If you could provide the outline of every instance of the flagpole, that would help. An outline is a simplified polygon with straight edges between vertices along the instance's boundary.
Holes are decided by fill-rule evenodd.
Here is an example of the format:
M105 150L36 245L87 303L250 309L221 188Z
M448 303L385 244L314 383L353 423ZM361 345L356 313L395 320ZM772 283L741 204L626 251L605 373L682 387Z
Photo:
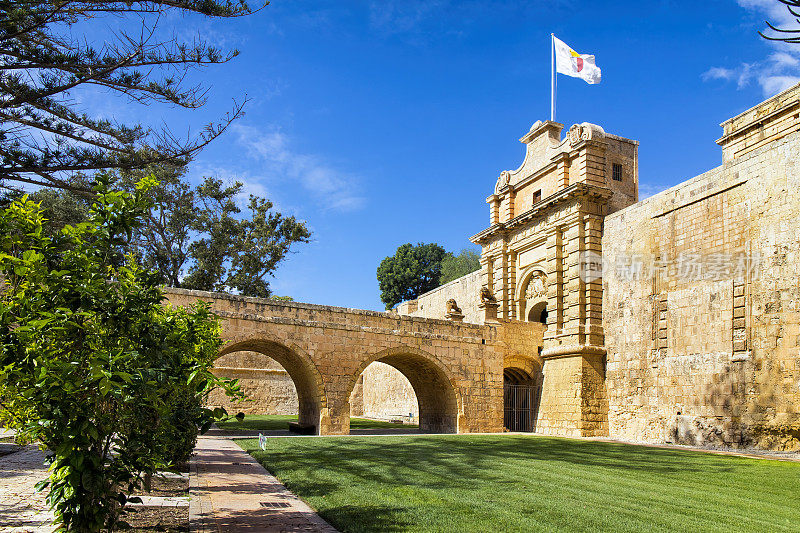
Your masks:
M550 120L554 122L555 120L555 98L556 84L555 61L555 52L554 35L555 34L551 33L551 107Z

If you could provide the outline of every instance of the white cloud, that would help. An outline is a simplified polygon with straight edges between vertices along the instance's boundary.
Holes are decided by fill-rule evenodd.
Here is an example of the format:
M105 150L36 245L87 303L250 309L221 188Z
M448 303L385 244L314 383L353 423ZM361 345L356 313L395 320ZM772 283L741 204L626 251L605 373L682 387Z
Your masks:
M416 31L421 23L440 12L450 2L438 0L431 0L423 2L412 1L408 2L382 1L372 1L369 6L370 18L370 23L374 28L390 34Z
M657 194L667 189L667 187L659 185L656 185L644 182L640 182L639 187L639 201L641 201Z
M786 26L796 22L795 19L788 10L785 5L777 0L737 0L737 3L744 8L760 14L766 15L771 23L777 27Z
M731 80L736 76L736 72L732 69L721 67L712 67L707 71L702 74L703 81L718 79L727 81Z
M765 95L772 95L777 94L795 85L800 82L800 76L770 76L759 80Z
M735 67L726 67L714 66L705 72L701 76L704 81L716 80L735 81L739 89L749 86L751 82L756 82L761 88L765 97L770 97L800 82L800 48L780 41L768 41L769 45L775 50L763 60L753 63L742 63ZM787 10L785 5L775 0L736 0L740 6L768 20L778 28L798 28L797 19Z
M249 156L265 164L267 173L285 179L297 181L323 209L343 212L357 210L364 205L365 199L357 193L357 181L355 177L333 167L317 155L299 153L292 149L288 137L277 128L266 130L251 126L237 124L232 127L232 131L237 135L239 143L247 149Z
M566 7L573 7L575 0L537 0L526 2L511 0L371 0L369 4L369 19L370 27L384 36L402 35L416 44L423 44L433 38L443 35L464 35L471 26L482 21L491 16L515 14L521 17L534 10L537 17L548 17L544 10L556 10Z

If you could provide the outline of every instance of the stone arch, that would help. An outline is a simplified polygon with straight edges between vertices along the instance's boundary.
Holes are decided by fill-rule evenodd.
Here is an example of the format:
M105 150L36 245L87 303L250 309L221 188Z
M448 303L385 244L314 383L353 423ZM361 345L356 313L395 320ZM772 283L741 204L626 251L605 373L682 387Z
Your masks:
M504 427L511 431L534 432L537 424L543 383L542 362L537 358L514 356L504 358L504 369L503 373L504 391L503 399L504 407Z
M517 315L520 320L532 322L540 322L546 324L548 314L546 294L530 295L527 294L530 283L537 277L542 278L545 292L547 291L547 276L544 267L538 264L533 264L525 268L520 276L520 283L517 284L516 289L515 300L517 308Z
M542 372L543 366L543 362L541 358L537 356L529 356L514 355L510 356L506 356L503 361L503 369L512 368L520 370L531 376Z
M262 335L258 337L243 339L229 343L219 352L218 357L240 351L249 351L262 353L278 362L286 371L294 383L298 399L299 424L303 425L314 426L316 434L320 434L321 427L327 425L328 411L328 403L323 380L321 375L309 356L303 350L296 346L288 346L276 339Z
M539 301L534 304L530 306L526 305L527 311L527 317L525 317L528 322L534 322L544 324L546 325L548 316L547 301Z
M359 377L369 364L377 361L390 365L402 373L411 384L419 404L419 427L421 432L438 433L458 433L459 414L463 413L461 394L445 367L433 354L409 346L397 346L380 351L365 359L351 378L347 388L345 397L348 401L345 411L349 412L349 397Z

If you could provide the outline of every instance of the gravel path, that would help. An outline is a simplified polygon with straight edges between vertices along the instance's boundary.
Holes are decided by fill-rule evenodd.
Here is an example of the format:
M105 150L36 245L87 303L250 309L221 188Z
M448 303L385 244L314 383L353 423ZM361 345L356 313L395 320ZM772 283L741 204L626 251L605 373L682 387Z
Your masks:
M25 533L30 532L43 533L52 531L53 514L49 511L45 500L46 492L39 493L34 489L35 484L48 476L47 469L43 464L44 455L36 446L17 447L18 451L0 457L0 533ZM10 451L11 444L1 444L5 449L0 451Z

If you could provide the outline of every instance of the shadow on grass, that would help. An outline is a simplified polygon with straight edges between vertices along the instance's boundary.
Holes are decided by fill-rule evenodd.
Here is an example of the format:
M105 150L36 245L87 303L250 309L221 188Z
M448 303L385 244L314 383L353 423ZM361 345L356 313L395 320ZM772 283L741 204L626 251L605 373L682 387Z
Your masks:
M235 419L217 423L217 427L221 430L228 431L288 431L290 422L297 422L298 418L296 415L246 415L242 422ZM417 432L418 428L417 424L399 424L386 421L352 417L350 421L350 430L389 430L400 433L410 433Z
M798 521L800 513L790 502L798 501L794 487L800 485L800 464L788 463L614 443L516 435L433 435L401 437L325 437L268 439L266 450L260 451L256 440L239 441L241 445L297 495L305 499L341 531L398 531L416 528L430 520L433 529L504 527L514 530L536 526L562 528L568 523L573 530L657 531L662 530L683 531L693 523L716 524L710 531L736 527L764 529ZM386 525L373 526L372 507L385 514ZM755 496L760 511L744 517L736 514L751 510Z
M700 453L640 447L630 445L520 436L490 437L475 436L429 437L422 436L410 438L377 437L369 439L350 438L346 439L326 438L311 439L307 442L292 439L290 447L271 439L267 452L263 452L246 440L243 444L257 460L273 471L278 470L283 466L312 470L321 466L326 470L379 483L396 483L401 473L410 469L425 474L426 484L443 488L459 486L472 483L477 479L488 482L509 483L516 481L497 471L497 465L507 461L527 460L531 470L535 471L539 462L559 462L628 473L635 471L650 474L731 472L737 458L721 458Z
M372 532L376 531L387 532L395 532L406 531L412 524L404 518L404 509L400 507L378 506L346 505L348 506L332 507L318 514L330 524L348 524L347 532Z

